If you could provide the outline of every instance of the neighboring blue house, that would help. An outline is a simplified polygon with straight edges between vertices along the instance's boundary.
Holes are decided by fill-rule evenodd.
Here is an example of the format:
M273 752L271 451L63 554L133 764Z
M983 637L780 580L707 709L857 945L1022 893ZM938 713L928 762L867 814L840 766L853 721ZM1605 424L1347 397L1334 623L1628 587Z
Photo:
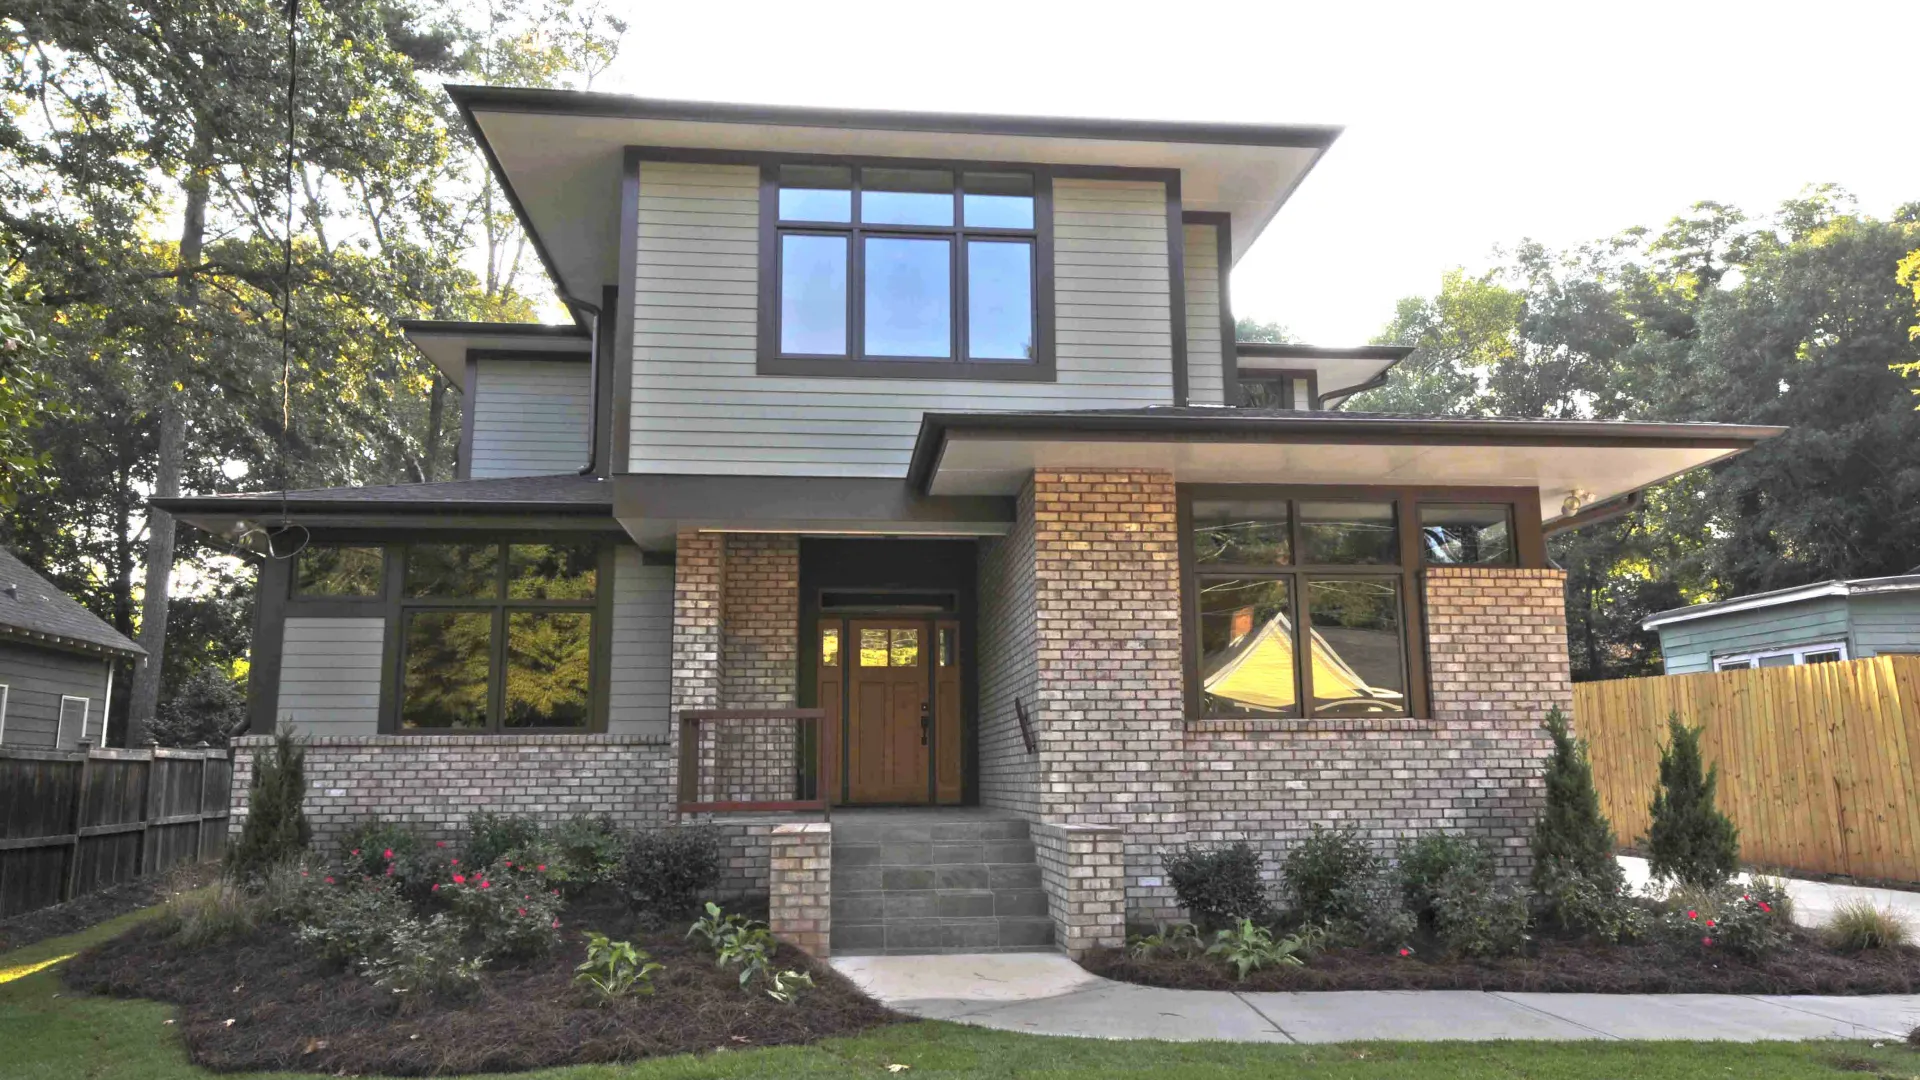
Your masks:
M1741 668L1785 666L1865 658L1888 653L1920 653L1920 572L1897 576L1830 581L1660 612L1643 621L1642 628L1659 631L1665 674L1682 674Z

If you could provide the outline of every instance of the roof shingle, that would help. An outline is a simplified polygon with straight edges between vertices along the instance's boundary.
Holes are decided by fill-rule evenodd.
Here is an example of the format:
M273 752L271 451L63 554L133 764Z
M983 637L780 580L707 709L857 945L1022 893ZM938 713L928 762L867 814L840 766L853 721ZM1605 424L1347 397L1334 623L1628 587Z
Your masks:
M11 551L0 547L0 635L21 639L43 639L45 644L101 650L129 656L146 656L145 650L113 628L23 563Z

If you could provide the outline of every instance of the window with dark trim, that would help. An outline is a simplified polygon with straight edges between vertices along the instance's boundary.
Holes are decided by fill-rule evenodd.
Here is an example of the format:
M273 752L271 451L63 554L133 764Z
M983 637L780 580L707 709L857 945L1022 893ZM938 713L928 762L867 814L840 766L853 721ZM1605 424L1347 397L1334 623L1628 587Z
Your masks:
M377 598L383 595L385 551L380 545L361 545L314 543L308 545L295 556L295 571L292 576L294 597L355 598Z
M596 542L555 543L487 540L408 544L404 550L399 620L400 650L398 725L401 731L457 733L583 730L591 726L594 623L603 545Z
M1231 403L1241 407L1272 409L1307 410L1314 409L1317 392L1317 378L1312 372L1251 370L1240 369L1236 381L1236 399Z
M1423 503L1420 508L1420 526L1424 561L1430 565L1516 565L1517 559L1511 506L1503 504L1461 504Z
M793 162L762 167L762 371L790 374L1029 379L1051 377L1044 292L1050 277L1050 193L1046 175L1029 167Z

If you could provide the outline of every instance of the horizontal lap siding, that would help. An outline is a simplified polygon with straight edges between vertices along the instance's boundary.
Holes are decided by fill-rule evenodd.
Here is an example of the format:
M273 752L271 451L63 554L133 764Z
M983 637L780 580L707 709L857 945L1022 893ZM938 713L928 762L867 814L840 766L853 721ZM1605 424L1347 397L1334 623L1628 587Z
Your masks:
M328 618L294 617L285 621L277 721L291 721L305 734L313 736L351 736L376 734L378 727L385 624L384 618Z
M671 665L670 657L674 567L643 565L639 550L622 546L616 553L608 730L610 734L667 736Z
M1850 600L1852 636L1849 655L1854 658L1863 658L1888 653L1920 653L1920 593L1905 593L1880 596L1855 597Z
M471 477L478 478L548 475L573 472L585 464L590 407L588 366L584 363L552 361L480 360L475 391Z
M1185 296L1187 323L1187 349L1188 403L1193 404L1224 404L1223 374L1224 366L1220 311L1220 284L1218 254L1218 229L1212 225L1185 225Z
M756 369L758 262L758 171L753 167L646 162L641 167L636 244L633 378L628 470L634 472L902 477L925 412L1129 407L1172 402L1165 189L1160 183L1059 179L1054 184L1057 383L758 376Z
M1712 671L1715 656L1834 641L1845 641L1848 633L1846 601L1841 598L1824 598L1813 601L1706 617L1659 628L1667 675Z
M88 720L96 733L106 704L107 661L100 657L9 644L0 646L0 684L8 687L4 725L0 730L0 743L15 748L55 748L60 704L62 695L89 698Z

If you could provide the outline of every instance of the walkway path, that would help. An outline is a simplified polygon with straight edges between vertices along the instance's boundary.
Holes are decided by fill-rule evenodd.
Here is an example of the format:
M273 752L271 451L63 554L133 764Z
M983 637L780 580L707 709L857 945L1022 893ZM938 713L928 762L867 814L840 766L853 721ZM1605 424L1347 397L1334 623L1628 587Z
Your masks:
M1024 1033L1082 1037L1313 1043L1367 1040L1622 1039L1709 1040L1900 1039L1920 1021L1920 995L1841 997L1711 995L1628 995L1398 991L1279 993L1169 990L1116 982L1093 975L1058 953L845 957L831 963L880 1002L911 1015Z
M1880 888L1825 883L1798 879L1784 879L1787 892L1794 902L1794 921L1806 926L1819 926L1828 921L1836 907L1845 902L1863 900L1878 908L1889 909L1903 916L1916 934L1920 936L1920 893ZM1644 889L1650 878L1647 862L1644 858L1621 856L1617 859L1623 868L1628 884L1635 889ZM1735 880L1745 880L1745 874Z

